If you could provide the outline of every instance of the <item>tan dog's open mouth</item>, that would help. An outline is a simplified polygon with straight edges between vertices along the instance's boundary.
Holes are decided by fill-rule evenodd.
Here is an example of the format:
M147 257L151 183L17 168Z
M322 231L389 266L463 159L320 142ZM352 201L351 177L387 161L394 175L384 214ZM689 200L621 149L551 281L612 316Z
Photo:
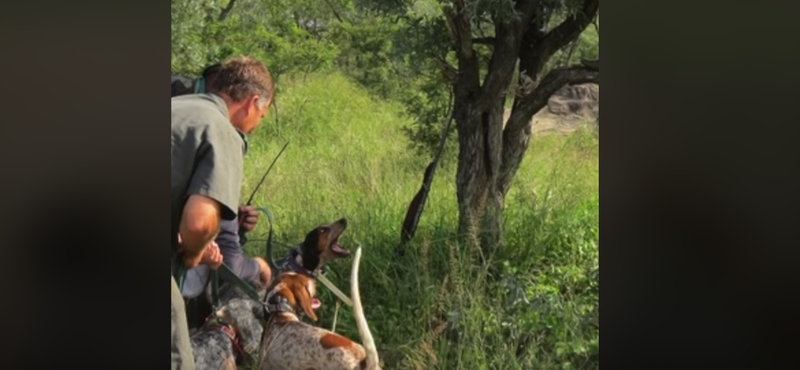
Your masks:
M330 225L329 250L339 257L346 257L350 255L350 251L342 247L339 243L339 239L347 227L347 222L345 217Z
M344 248L339 244L338 243L338 239L332 243L330 247L332 252L333 252L339 256L344 257L346 257L350 255L350 251Z

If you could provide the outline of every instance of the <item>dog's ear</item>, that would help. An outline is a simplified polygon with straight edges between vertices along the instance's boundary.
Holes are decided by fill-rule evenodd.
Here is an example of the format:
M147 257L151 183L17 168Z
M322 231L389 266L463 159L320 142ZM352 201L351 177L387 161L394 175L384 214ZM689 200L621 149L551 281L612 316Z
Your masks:
M312 307L312 297L309 291L309 285L307 279L295 279L290 285L290 289L295 299L296 304L301 307L304 311L306 315L314 321L318 320L317 316L316 316Z
M307 234L302 246L302 255L301 253L303 267L310 271L316 270L320 263L320 256L323 251L319 246L324 244L323 237L325 233L321 227L318 227Z

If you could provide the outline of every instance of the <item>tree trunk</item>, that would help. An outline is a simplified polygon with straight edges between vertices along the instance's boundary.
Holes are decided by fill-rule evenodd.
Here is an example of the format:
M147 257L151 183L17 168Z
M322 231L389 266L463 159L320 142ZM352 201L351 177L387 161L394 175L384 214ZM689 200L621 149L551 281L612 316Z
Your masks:
M499 247L502 240L502 211L504 204L504 195L497 183L502 151L503 103L501 99L487 109L472 109L470 104L456 106L459 147L457 171L457 196L459 207L459 225L460 233L467 236L469 241L475 246L480 246L484 257L488 257Z

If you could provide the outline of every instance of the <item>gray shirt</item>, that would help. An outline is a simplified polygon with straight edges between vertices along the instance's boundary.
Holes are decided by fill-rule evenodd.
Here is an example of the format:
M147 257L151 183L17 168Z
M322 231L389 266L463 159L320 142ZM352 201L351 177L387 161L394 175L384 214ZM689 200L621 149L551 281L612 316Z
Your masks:
M196 194L212 198L221 204L222 220L236 220L241 185L243 177L243 157L247 149L247 142L244 134L232 126L229 119L226 103L218 96L211 94L194 94L172 97L171 148L171 224L173 253L177 248L177 235L184 206L189 196Z

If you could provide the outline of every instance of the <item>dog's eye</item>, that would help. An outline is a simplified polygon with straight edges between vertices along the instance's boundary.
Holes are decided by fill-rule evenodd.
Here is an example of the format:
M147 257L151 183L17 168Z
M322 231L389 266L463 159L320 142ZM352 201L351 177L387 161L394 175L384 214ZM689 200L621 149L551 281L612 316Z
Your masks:
M320 229L319 232L321 234L323 234L328 230L324 229Z

